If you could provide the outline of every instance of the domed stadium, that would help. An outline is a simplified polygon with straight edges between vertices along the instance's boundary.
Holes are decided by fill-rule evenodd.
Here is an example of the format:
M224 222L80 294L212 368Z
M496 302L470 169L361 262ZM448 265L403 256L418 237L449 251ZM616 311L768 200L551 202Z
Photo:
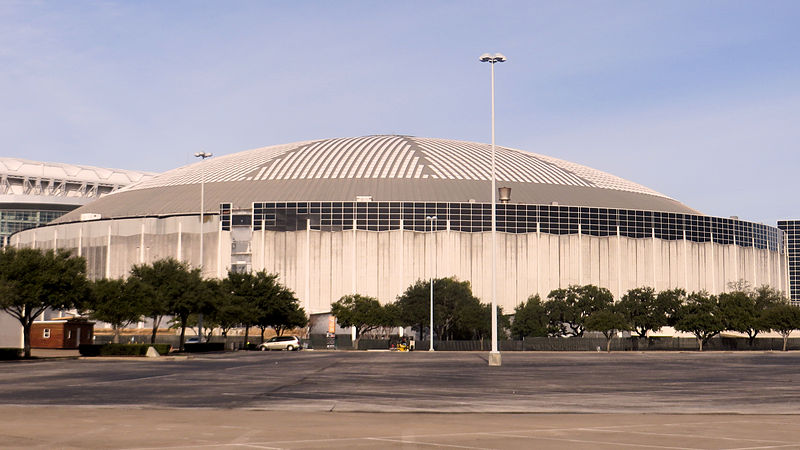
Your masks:
M489 302L491 277L491 146L487 144L406 136L382 135L361 137L325 139L266 147L204 160L125 187L60 217L52 225L12 235L12 245L69 248L88 259L90 277L124 277L132 265L171 256L203 268L205 276L224 277L227 271L265 270L279 274L282 281L295 291L309 313L326 313L343 294L358 293L389 302L419 278L454 276L470 282L477 297ZM539 154L498 146L496 150L496 187L504 189L497 207L497 244L498 302L507 312L534 293L545 296L553 289L574 284L595 284L609 289L618 297L630 288L645 286L722 292L729 283L744 280L754 285L768 284L785 291L787 284L782 232L777 228L731 218L710 217L645 186L582 165Z

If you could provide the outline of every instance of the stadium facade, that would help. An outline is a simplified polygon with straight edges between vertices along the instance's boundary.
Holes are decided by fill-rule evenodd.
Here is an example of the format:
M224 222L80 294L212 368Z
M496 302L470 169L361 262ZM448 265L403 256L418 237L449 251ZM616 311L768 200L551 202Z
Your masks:
M68 164L33 161L19 158L0 157L0 245L5 245L8 237L15 232L44 225L66 213L120 188L153 177L153 173Z
M132 265L172 256L200 268L200 237L202 228L204 255L202 266L206 276L224 277L228 270L263 270L279 273L282 281L295 291L308 313L326 313L343 294L361 293L389 303L419 278L454 276L470 282L477 297L489 302L491 277L490 190L491 147L487 144L392 135L323 139L256 149L206 160L165 173L114 192L62 216L52 224L12 235L11 245L41 248L66 247L87 258L91 278L126 276ZM497 206L498 302L507 312L534 293L544 297L553 289L574 284L594 284L608 288L617 297L634 287L650 286L658 290L677 287L719 293L738 280L788 291L788 273L784 234L779 228L732 218L710 217L651 189L592 168L546 156L503 147L497 147L497 186L511 188L511 199ZM205 186L203 222L200 218L201 184Z

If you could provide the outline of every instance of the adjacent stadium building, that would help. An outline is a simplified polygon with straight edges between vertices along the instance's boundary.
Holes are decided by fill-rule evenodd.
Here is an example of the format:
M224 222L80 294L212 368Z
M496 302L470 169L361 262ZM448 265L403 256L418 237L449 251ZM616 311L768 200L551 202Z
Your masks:
M128 185L154 177L154 173L70 164L34 161L20 158L0 157L0 246L5 246L10 235L19 231L41 226L71 211ZM0 311L0 346L16 346L20 341L19 323L8 315Z
M395 135L381 135L350 138L323 139L261 148L209 159L165 173L118 190L62 216L50 225L13 234L10 244L21 247L68 248L87 258L91 278L126 276L132 265L172 257L203 268L205 276L224 277L228 270L263 270L278 273L282 281L294 290L309 314L328 313L331 304L345 294L358 293L391 302L417 279L452 276L469 281L476 296L490 302L491 264L491 146L485 144ZM497 207L497 244L498 302L507 312L534 293L545 297L554 288L590 283L608 288L617 298L633 287L650 286L658 290L677 287L719 293L738 280L788 291L788 274L784 232L776 227L732 218L710 217L652 189L576 163L504 147L497 147L497 187L512 188L508 199L505 190ZM205 213L201 221L201 195Z

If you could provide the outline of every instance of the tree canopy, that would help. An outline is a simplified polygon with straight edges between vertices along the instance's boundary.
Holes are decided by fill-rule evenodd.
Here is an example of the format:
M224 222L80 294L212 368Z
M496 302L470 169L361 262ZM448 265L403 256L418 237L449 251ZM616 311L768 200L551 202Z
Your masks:
M253 273L229 272L227 278L222 281L222 290L239 299L235 301L236 307L242 314L242 323L246 328L253 324L261 329L261 341L263 342L266 328L272 327L279 336L286 330L297 327L304 327L307 323L307 317L305 311L299 306L298 301L293 292L278 282L278 276L264 271L260 271Z
M718 334L725 329L725 321L721 310L719 304L718 298L705 292L692 292L678 310L675 325L676 330L692 333L696 337L700 351L702 351L704 345L709 339Z
M485 336L491 329L491 306L482 304L472 293L470 283L450 277L433 279L434 293L434 334L442 340L479 339ZM419 280L409 287L398 297L397 302L401 317L401 325L415 327L421 334L430 321L430 280ZM508 319L498 312L498 332L507 327Z
M559 336L568 335L577 336L583 336L585 329L585 321L592 313L604 309L613 303L613 296L609 290L592 285L572 285L565 289L557 289L550 292L544 306L549 319L548 329L550 335Z
M640 337L645 338L649 332L656 331L669 324L670 317L681 303L681 299L686 295L683 290L665 291L656 294L652 287L630 289L622 298L618 304L618 311L627 317L634 332Z
M23 327L24 353L26 358L30 358L30 332L33 321L47 309L68 309L81 305L88 295L88 281L86 275L86 263L83 258L72 256L70 252L63 250L50 250L44 251L37 249L7 247L0 251L0 308L18 320Z
M149 292L138 278L129 278L128 280L120 279L100 279L90 283L91 293L83 304L82 309L88 310L90 318L110 324L114 332L113 343L119 343L121 329L141 320L146 311L144 307Z
M511 330L512 336L521 339L525 337L542 337L547 336L548 332L547 324L548 320L546 311L540 297L536 294L529 297L526 302L519 304L515 309L513 322L511 326Z
M606 308L592 313L586 320L586 329L590 331L597 331L602 333L606 339L606 350L610 353L610 348L611 340L617 332L624 331L629 331L631 327L629 319L624 314L620 312L613 305Z
M393 309L382 306L378 300L373 297L365 296L358 294L345 295L331 305L331 313L336 319L340 326L345 327L354 327L356 330L356 339L354 346L357 350L359 341L364 334L381 327L390 326L394 326L398 323Z
M209 292L200 275L200 269L191 269L186 262L180 262L171 257L155 261L151 264L145 264L135 265L131 270L131 278L138 279L150 291L150 296L147 306L149 316L153 321L153 328L151 338L151 343L155 343L156 333L162 319L167 315L174 315L181 329L180 346L182 351L185 339L185 329L188 324L188 319L191 314L204 312L208 305L210 299Z
M781 303L768 307L765 311L763 317L763 322L766 328L777 332L783 337L783 351L787 351L787 346L788 338L791 332L800 328L800 307L786 303Z

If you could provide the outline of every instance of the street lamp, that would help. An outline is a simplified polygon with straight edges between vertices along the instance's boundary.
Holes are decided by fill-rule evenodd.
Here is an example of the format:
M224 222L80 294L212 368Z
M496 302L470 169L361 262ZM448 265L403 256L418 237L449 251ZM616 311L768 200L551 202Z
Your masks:
M508 59L503 55L499 53L492 54L484 53L478 58L482 62L486 62L490 63L491 71L491 199L492 203L491 212L491 238L492 244L491 291L492 303L491 307L492 337L492 348L489 357L489 366L501 366L501 358L498 348L497 338L498 334L496 287L496 189L495 140L495 117L494 94L494 67L495 63L505 62Z
M433 273L431 273L430 280L430 346L429 351L434 351L434 317L433 313L434 307L434 300L433 277ZM427 222L431 220L431 232L433 232L434 221L437 220L437 216L426 216L425 220L425 224L424 231L427 231ZM434 258L436 254L436 249L434 245Z
M205 165L201 163L201 185L200 208L200 263L199 267L201 271L200 274L202 279L204 268L204 193L205 171ZM199 337L202 341L203 331L203 317L202 313L198 313L198 327ZM194 156L202 159L202 161L213 156L213 153L201 152L195 152Z

